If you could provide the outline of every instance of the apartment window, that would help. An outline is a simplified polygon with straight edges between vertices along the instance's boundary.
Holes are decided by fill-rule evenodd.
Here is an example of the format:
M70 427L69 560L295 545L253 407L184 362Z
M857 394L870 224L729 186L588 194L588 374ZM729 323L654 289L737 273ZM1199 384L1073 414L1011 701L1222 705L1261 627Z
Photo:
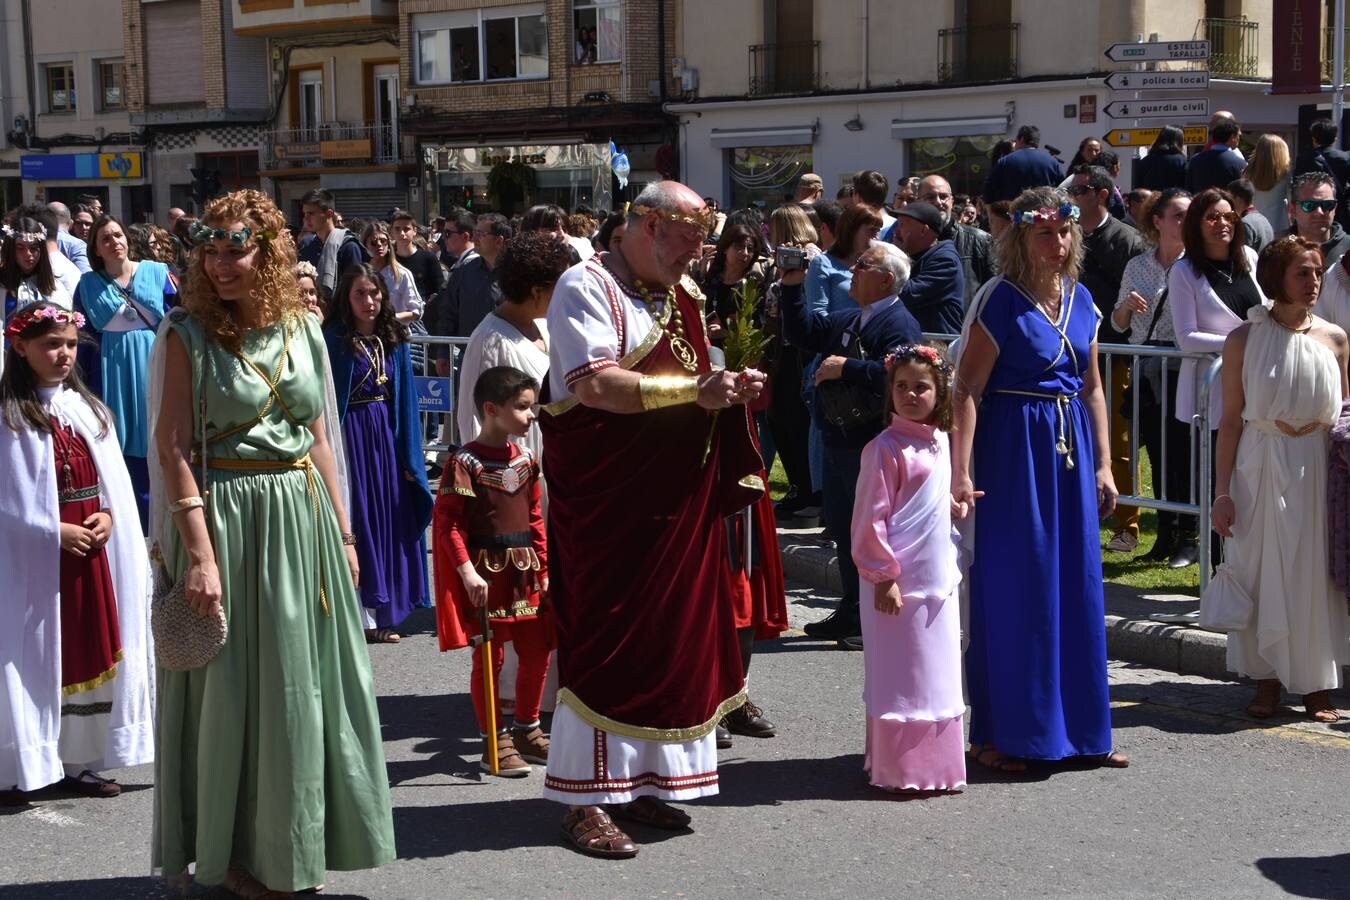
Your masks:
M124 70L123 59L103 60L97 63L100 104L102 110L118 110L126 108L123 87L123 74Z
M318 131L324 120L323 111L323 74L321 69L299 71L298 78L298 120L295 124L304 134L302 140L318 140Z
M416 35L418 83L425 84L540 78L548 75L547 22L543 5L535 5L470 11L421 14L413 17L413 29Z
M622 52L622 29L621 6L619 0L574 0L573 30L574 62L579 65L620 61Z
M47 111L52 113L71 112L76 111L76 93L73 62L52 63L44 66L47 95Z

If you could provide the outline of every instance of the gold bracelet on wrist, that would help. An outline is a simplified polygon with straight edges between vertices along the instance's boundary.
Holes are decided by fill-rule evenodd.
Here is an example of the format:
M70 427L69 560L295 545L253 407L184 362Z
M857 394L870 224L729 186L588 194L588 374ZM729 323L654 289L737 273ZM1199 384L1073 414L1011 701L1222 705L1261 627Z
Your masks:
M352 532L341 532L341 539L343 546L356 546L356 535Z
M640 375L639 390L643 410L647 411L696 402L698 395L698 380L691 376L658 376Z
M187 510L204 507L204 501L202 497L198 496L193 496L179 500L169 505L169 510L171 514L175 514Z

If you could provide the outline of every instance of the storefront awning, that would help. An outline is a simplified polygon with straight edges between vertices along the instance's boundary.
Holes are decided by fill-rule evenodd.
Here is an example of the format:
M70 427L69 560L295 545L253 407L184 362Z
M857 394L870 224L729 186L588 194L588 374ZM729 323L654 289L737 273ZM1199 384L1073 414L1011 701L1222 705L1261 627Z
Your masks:
M900 140L925 138L970 136L990 134L1006 134L1009 122L1006 115L942 119L906 120L893 119L891 123L891 132L893 139Z
M710 138L712 147L719 149L800 145L810 145L814 143L816 123L811 124L758 128L723 129L712 128Z

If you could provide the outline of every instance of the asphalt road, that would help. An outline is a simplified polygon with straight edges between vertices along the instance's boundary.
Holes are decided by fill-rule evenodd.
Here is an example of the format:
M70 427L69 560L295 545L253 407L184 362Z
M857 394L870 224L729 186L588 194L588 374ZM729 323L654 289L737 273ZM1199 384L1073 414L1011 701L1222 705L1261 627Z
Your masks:
M1243 718L1247 687L1112 663L1117 746L1134 760L1129 770L1048 769L1025 776L1000 776L974 767L965 793L933 799L900 799L867 787L862 771L861 656L796 636L761 646L752 671L751 694L781 730L770 740L739 739L722 757L722 793L686 807L694 817L693 832L673 836L634 828L643 850L634 861L604 863L566 850L557 837L560 808L538 798L542 773L513 782L478 773L479 745L467 695L468 653L438 654L428 614L420 612L402 645L372 647L394 800L399 859L381 870L330 874L324 896L381 898L608 897L1000 897L1173 898L1350 897L1350 793L1345 789L1350 758L1350 719L1331 727L1304 722L1293 707L1267 725ZM114 773L127 790L112 802L56 797L24 810L0 812L0 898L130 898L166 896L160 882L150 877L151 773L148 767ZM823 615L828 603L796 589L790 602L795 626Z

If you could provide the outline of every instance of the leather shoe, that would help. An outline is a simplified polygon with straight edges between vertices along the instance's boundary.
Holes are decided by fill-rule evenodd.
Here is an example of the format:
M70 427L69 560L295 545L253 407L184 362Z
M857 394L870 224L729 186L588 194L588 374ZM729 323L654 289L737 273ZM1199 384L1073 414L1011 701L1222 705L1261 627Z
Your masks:
M828 640L836 640L860 634L860 625L856 611L848 612L837 610L820 621L805 624L803 630L806 635L813 638Z
M1174 569L1184 568L1197 563L1199 558L1198 549L1198 543L1185 542L1178 546L1168 562L1169 568Z
M715 741L717 749L730 749L733 744L731 733L726 724L726 716L722 721L717 724L715 728Z
M864 651L864 645L862 635L853 636L842 638L837 642L840 649L851 651Z
M627 859L637 855L638 848L628 835L616 826L607 812L599 807L592 806L569 810L563 820L561 831L565 842L582 853L600 858L613 859Z
M1158 539L1148 552L1136 558L1136 561L1151 562L1168 562L1179 547L1175 542Z
M774 724L763 717L761 709L748 700L743 705L725 716L723 722L731 733L754 738L769 738L776 736L776 730Z

